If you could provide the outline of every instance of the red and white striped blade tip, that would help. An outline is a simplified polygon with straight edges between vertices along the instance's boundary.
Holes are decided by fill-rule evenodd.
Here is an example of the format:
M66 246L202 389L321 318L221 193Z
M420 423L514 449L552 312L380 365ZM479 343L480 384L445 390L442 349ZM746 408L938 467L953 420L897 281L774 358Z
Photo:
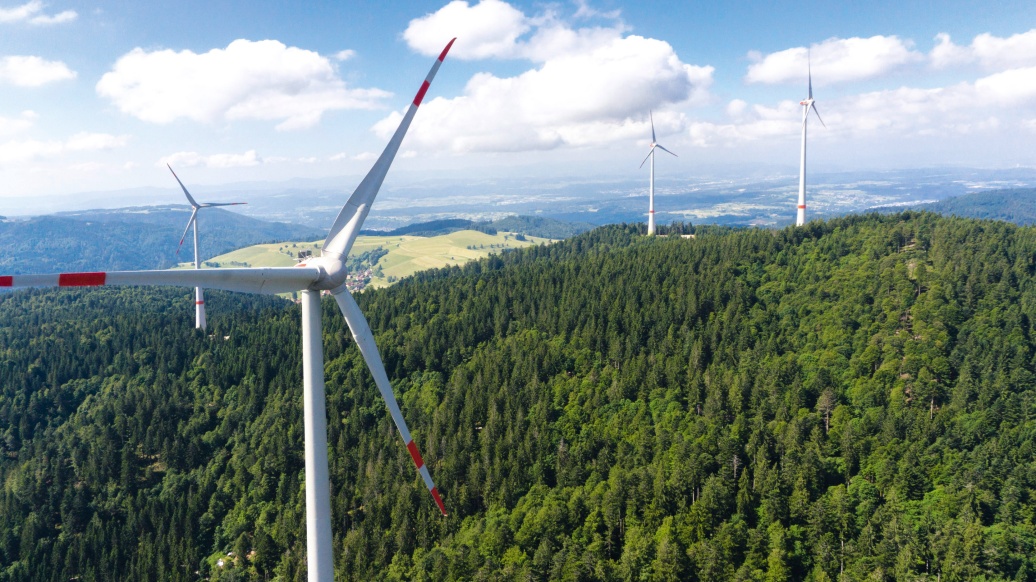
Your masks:
M412 103L415 106L419 107L423 101L424 97L430 86L431 80L437 70L437 66L443 62L446 56L456 39L457 38L453 38L442 51L439 56L436 64L423 82L416 95Z
M436 488L431 489L431 493L443 517L448 516L443 502Z
M405 445L410 454L414 463L426 486L433 497L443 516L447 516L444 504L440 496L420 453L418 448L412 439Z

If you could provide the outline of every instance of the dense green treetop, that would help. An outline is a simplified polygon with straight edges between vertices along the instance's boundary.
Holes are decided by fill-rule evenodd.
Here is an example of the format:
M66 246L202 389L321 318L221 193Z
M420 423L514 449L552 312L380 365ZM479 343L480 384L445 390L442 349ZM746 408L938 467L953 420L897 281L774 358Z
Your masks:
M849 217L776 231L696 227L695 238L641 236L643 225L605 227L563 241L415 276L387 289L359 294L405 415L451 514L443 520L422 485L332 301L324 301L324 323L335 567L341 580L1036 580L1036 230L1000 223L906 213ZM106 289L94 291L24 291L0 298L0 580L303 580L306 566L298 307L270 298L211 292L209 306L223 314L207 335L192 329L187 290Z

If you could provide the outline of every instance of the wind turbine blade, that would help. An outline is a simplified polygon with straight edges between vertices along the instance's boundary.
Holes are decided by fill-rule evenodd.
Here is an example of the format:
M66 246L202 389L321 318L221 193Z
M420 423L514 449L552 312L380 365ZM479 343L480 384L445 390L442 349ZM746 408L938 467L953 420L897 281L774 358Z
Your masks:
M432 67L397 129L382 153L369 172L358 186L341 211L332 226L322 248L323 256L336 255L342 262L348 254L392 163L404 137L429 87L445 57L456 39L454 38L445 47Z
M649 111L649 119L651 124L652 136L652 141L653 145L657 140L656 139L655 130L653 124L653 115L651 111Z
M675 157L679 157L676 154L672 152L660 145L656 144L656 146L655 147L672 155Z
M379 352L368 324L355 301L346 288L343 286L331 292L339 307L370 371L400 435L422 478L443 516L447 515L444 505L430 474L410 433L396 401Z
M652 144L652 146L649 150L649 152L640 165L639 168L642 168L644 164L653 154L654 150L656 146Z
M199 207L195 206L193 209L191 216L183 233L179 242L176 253L177 257L181 249L187 233L193 223L194 223L196 216Z
M808 99L812 100L813 96L812 92L811 77L811 56L808 48L807 56L808 78Z
M204 207L217 207L221 206L242 205L246 205L246 202L233 202L231 203L204 203L199 206Z
M155 285L197 287L234 291L269 294L286 293L307 288L320 279L322 271L315 267L283 267L279 268L206 269L198 270L193 269L138 271L122 271L0 276L0 288L9 287L82 287L105 286L146 286Z
M822 124L826 129L826 125L823 121L815 105L815 103L811 103L811 108L818 118L818 119Z
M176 179L188 200L192 207L197 208L200 206L193 198L188 191L182 182L178 177L167 162L167 166Z
M206 328L206 314L203 290L201 287L195 287L196 326L195 328L205 330Z

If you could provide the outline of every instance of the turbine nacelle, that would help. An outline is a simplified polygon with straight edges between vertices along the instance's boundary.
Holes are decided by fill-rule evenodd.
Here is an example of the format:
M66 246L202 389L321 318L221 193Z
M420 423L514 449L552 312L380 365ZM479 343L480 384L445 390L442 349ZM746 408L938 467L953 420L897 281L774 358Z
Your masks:
M805 126L809 111L811 108L823 126L826 128L826 125L823 121L815 105L815 101L813 97L811 75L811 60L809 54L807 55L808 77L808 97L799 103L806 108L803 118L803 123Z
M345 261L336 255L323 255L318 257L311 257L297 264L293 268L302 268L317 269L317 279L308 286L308 290L315 291L335 291L345 284L348 273Z
M823 121L815 105L815 101L811 96L805 100L799 102L804 107L803 124L805 125L810 110L814 111L813 112L824 127L826 128L826 125Z

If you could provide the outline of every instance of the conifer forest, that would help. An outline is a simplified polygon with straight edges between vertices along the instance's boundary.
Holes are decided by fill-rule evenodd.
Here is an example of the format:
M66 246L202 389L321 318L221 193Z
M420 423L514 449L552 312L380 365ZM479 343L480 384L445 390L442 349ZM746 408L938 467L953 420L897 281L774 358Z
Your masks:
M391 288L362 292L356 299L369 320L405 416L450 514L440 516L389 419L372 379L331 298L323 303L335 573L341 580L888 581L1036 580L1036 228L908 212L852 216L780 230L691 227L694 237L643 235L643 225L604 226L575 237L405 279ZM299 307L281 298L209 292L209 331L195 330L189 289L118 288L93 290L28 290L0 295L0 581L137 580L304 581L306 560Z

